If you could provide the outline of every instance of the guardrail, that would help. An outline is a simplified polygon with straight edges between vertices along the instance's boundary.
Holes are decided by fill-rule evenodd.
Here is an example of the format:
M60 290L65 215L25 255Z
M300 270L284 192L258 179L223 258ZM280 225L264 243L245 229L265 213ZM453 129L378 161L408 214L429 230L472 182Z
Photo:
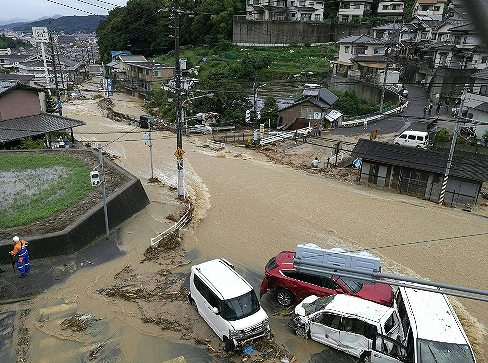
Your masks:
M378 121L378 120L382 119L391 114L399 113L403 112L408 105L409 101L406 101L405 103L397 107L382 113L372 114L364 116L359 116L355 118L342 122L341 127L350 127L359 126L364 124L364 122Z
M191 220L192 214L192 209L191 205L187 205L187 209L183 215L181 217L175 224L164 231L160 233L155 237L150 239L150 246L153 247L157 246L162 239L169 234L174 232L175 231L180 229L184 226Z
M289 131L277 132L276 134L272 135L269 136L260 140L260 145L265 145L291 138L293 138L296 132L298 136L302 137L304 135L308 135L312 132L312 128L310 127L305 127L307 128L298 129L293 131Z

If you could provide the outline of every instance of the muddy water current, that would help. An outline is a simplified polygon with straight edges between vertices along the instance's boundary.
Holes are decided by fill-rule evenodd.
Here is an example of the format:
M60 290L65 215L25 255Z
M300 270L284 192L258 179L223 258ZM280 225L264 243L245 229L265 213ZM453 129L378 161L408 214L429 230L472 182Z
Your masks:
M415 198L383 192L332 180L272 163L253 151L227 146L224 151L216 152L204 147L207 137L184 138L186 187L195 205L195 218L184 234L185 248L197 262L224 256L258 289L266 262L280 251L294 249L297 243L312 242L327 248L366 249L381 257L385 271L406 273L438 281L487 289L486 257L488 253L487 235L433 242L406 244L411 242L488 232L488 220L459 210L444 208ZM178 202L154 186L148 192L152 204L122 227L120 248L126 252L124 256L93 268L79 271L64 284L49 290L31 303L31 343L29 356L32 361L61 362L78 362L86 355L86 341L76 335L68 336L56 327L64 315L81 310L103 318L95 327L107 348L103 350L105 361L140 362L160 362L183 354L189 362L217 361L204 349L186 342L154 325L141 323L139 312L133 303L104 298L95 289L113 280L113 275L128 264L137 263L151 237L163 229L166 215ZM86 125L76 130L76 137L82 140L101 143L108 152L119 157L116 162L144 181L150 176L148 147L142 142L142 130L130 125L113 122L101 116L94 99L64 105L67 115L84 121ZM297 357L297 362L354 362L352 358L328 349L317 343L294 336L288 326L289 318L272 316L271 323L276 339ZM155 175L167 185L176 186L175 136L171 133L154 132L153 152ZM485 347L483 340L484 324L488 323L488 311L486 303L462 300L455 305L472 342L480 353ZM130 109L135 117L139 114L133 98L117 94L115 101ZM266 295L262 303L270 316L278 310L276 304ZM156 272L157 268L144 264L144 270Z

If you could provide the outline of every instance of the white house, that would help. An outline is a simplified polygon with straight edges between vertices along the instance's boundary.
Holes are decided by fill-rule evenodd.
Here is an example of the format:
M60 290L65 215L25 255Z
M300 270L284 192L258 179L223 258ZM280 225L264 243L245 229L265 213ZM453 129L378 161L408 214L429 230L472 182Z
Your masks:
M386 42L381 39L376 39L367 35L357 35L345 37L339 40L339 53L338 60L333 62L333 74L346 74L353 69L353 65L355 65L367 67L372 65L376 68L380 69L384 69L385 65L385 50Z
M392 0L388 1L380 1L378 5L377 12L377 16L399 17L403 16L404 8L405 8L404 3L403 1L399 0Z
M307 0L247 0L246 5L246 20L281 20L304 21L322 21L323 19L324 6L323 1Z
M374 0L345 0L340 2L338 13L339 21L344 22L350 22L356 20L358 20L371 13L371 6Z
M448 0L416 0L413 10L413 16L443 16L445 7Z
M467 117L473 120L477 137L481 138L484 133L488 130L488 124L484 125L481 125L476 122L481 122L488 123L488 68L486 68L472 75L474 82L472 90L467 93L464 103L464 108L467 108Z

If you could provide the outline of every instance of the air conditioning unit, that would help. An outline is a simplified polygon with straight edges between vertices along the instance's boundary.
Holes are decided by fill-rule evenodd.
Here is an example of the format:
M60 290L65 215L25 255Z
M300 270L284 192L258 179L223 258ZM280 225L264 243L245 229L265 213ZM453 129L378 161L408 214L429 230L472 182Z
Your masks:
M348 252L340 248L324 249L311 243L297 245L294 261L294 268L298 271L314 274L334 274L334 267L342 267L354 269L362 273L381 273L381 262L379 258L367 252ZM355 275L352 272L347 275Z

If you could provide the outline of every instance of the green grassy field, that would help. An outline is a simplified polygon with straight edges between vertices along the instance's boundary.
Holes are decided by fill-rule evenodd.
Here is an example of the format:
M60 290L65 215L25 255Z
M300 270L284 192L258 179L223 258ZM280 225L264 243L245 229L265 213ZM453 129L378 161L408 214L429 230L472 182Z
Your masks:
M201 67L200 75L204 76L205 74L210 72L214 69L230 69L243 60L247 56L262 62L262 68L257 71L257 79L261 81L278 80L284 80L299 76L312 81L318 81L326 77L331 72L330 61L333 60L338 51L337 47L333 45L325 45L323 46L297 46L275 47L242 47L234 46L230 49L225 51L219 51L204 47L200 47L190 48L183 51L180 56L187 59L189 68L198 65ZM156 59L159 61L170 64L174 64L174 60L173 55L165 55ZM206 62L202 62L202 58L206 58Z
M82 161L74 157L59 155L38 155L26 154L22 155L6 154L0 156L0 177L2 181L0 188L0 228L4 229L28 224L46 218L74 205L87 196L92 189L88 179L91 168Z

